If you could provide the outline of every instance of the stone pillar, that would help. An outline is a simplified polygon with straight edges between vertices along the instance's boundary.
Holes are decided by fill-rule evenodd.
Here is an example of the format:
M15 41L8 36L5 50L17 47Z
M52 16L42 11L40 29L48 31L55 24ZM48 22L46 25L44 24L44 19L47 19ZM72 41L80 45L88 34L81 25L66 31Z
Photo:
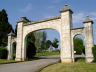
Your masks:
M17 41L16 52L16 56L15 60L18 61L23 61L22 56L22 49L23 39L22 41L23 35L23 24L27 22L24 18L23 16L18 22L17 20L18 25L17 23Z
M74 38L75 37L71 36L71 40L72 44L71 43L72 47L72 61L74 64L75 60L74 51Z
M60 9L61 17L61 62L64 63L72 63L72 55L71 50L72 52L71 47L72 47L71 44L71 28L73 27L72 24L72 15L73 11L69 8L67 7L67 3L64 8L61 10Z
M12 42L12 37L15 37L15 34L11 31L8 35L8 50L7 48L8 52L8 57L7 58L8 60L13 59L13 55Z
M93 60L92 47L94 46L93 35L93 25L92 27L93 22L89 17L88 15L87 18L83 21L85 29L85 52L86 58L86 62L92 62Z

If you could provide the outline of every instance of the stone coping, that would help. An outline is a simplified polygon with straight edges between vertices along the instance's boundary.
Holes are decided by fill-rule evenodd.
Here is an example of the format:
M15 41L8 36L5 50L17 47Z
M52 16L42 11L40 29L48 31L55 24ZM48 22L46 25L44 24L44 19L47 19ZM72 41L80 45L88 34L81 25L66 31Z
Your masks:
M33 24L44 22L52 20L59 19L61 18L61 15L53 17L40 20L28 22L22 25L24 26L28 25Z
M71 28L71 30L82 29L86 28L84 27L81 27L77 28Z

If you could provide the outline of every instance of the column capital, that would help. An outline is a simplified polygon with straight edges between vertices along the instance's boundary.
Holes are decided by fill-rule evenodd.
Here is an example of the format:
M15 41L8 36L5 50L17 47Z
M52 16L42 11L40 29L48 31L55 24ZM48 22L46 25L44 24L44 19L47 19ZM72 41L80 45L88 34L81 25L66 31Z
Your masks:
M68 11L72 13L73 15L73 11L68 7L67 6L69 5L65 4L65 7L59 11L60 13Z
M11 29L11 32L7 35L10 36L15 36L15 35L12 31Z
M88 15L87 14L87 18L82 22L85 23L91 22L93 24L94 23L93 20L90 19Z
M26 23L28 22L24 19L23 15L22 18L18 21L16 22L18 23L22 22Z

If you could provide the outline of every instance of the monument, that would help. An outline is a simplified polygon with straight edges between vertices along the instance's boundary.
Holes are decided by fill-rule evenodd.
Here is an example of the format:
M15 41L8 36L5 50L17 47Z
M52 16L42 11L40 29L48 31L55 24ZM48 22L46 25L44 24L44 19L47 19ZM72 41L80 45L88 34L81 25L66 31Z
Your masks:
M27 22L24 18L23 16L19 21L16 22L18 23L17 26L17 37L15 37L15 36L12 32L8 34L8 59L13 59L13 42L16 42L17 43L16 48L16 56L15 60L18 61L24 61L26 58L26 42L28 35L32 32L45 29L52 29L57 30L60 34L61 50L61 55L60 53L61 58L61 62L64 63L73 63L75 62L74 57L74 41L73 41L75 36L79 34L84 36L85 42L85 54L86 62L92 62L93 60L92 47L94 46L93 35L93 29L92 24L93 26L93 22L89 17L88 15L87 18L83 21L84 25L84 27L77 28L73 28L72 17L73 12L67 5L66 3L65 6L65 7L59 11L62 14L59 16L57 16L49 18L46 19L33 22L34 21L30 22Z

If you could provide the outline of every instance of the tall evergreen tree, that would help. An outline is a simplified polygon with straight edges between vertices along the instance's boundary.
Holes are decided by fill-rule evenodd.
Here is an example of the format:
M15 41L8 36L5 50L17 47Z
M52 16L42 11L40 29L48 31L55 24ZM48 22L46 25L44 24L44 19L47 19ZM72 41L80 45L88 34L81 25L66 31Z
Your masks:
M7 15L8 16L5 10L3 9L4 10L0 11L0 46L7 46L8 38L7 34L8 36L8 33L10 33L12 29L13 33L14 31L12 27L10 23L9 25L8 19Z

